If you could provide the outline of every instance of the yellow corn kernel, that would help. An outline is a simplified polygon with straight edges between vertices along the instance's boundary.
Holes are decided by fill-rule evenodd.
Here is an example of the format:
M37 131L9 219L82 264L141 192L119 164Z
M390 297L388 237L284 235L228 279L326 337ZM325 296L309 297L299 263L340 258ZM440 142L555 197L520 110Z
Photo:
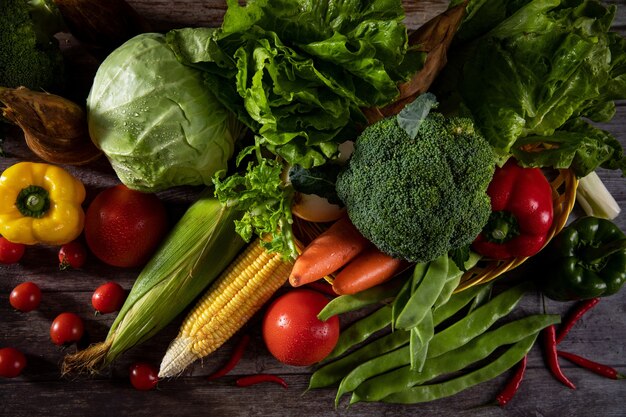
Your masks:
M166 377L178 375L188 366L196 360L204 357L215 351L245 324L269 299L277 289L285 283L289 275L292 265L282 259L280 254L267 252L257 240L246 249L217 280L199 301L184 321L178 336L170 345L162 361L159 376Z

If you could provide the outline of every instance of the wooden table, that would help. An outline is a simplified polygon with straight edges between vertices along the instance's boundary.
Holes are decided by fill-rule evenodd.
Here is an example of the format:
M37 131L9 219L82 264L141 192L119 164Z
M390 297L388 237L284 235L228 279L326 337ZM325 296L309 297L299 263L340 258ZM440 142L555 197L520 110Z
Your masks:
M13 379L0 379L0 415L17 417L43 414L51 416L215 416L238 415L244 416L343 415L374 416L385 415L530 416L625 416L626 381L615 381L602 378L562 360L562 366L578 388L574 391L564 387L549 374L537 346L530 354L527 376L518 394L505 409L480 406L491 402L506 379L506 375L450 398L416 406L398 406L379 404L360 404L347 409L345 401L336 411L333 406L335 390L330 389L305 392L311 369L283 366L268 354L260 337L258 316L244 330L255 336L243 360L231 375L215 382L208 382L203 377L224 363L232 349L232 340L184 376L159 383L159 389L151 392L134 391L128 380L127 370L130 363L140 360L158 364L170 340L174 337L180 323L179 318L152 340L122 356L108 373L92 379L61 379L58 365L66 352L50 343L48 335L51 320L62 311L73 311L84 317L91 342L103 340L113 319L111 315L94 316L90 303L92 291L104 281L115 280L127 289L131 287L138 271L108 267L92 257L83 270L59 271L57 267L57 247L34 246L29 248L19 265L0 266L0 347L13 346L27 354L28 366L20 377ZM577 325L561 347L613 366L626 374L626 290L605 299ZM226 6L216 0L132 0L132 5L152 22L156 30L198 25L218 26ZM105 159L86 167L68 169L85 183L88 191L87 204L102 189L119 183ZM9 293L17 284L30 280L39 284L44 294L40 309L24 315L13 311L8 302ZM432 0L419 2L406 2L407 24L415 28L445 7L445 1ZM233 387L236 376L261 372L283 375L290 387L286 390L274 385L262 385L245 389ZM158 194L167 204L172 221L177 220L199 191L185 188ZM0 158L0 171L21 160L38 160L24 145L20 135L15 132L5 143L6 158ZM601 176L622 207L626 209L626 188L618 173L602 171ZM626 104L620 102L615 120L606 126L626 145ZM526 296L517 310L531 314L542 311L542 300L538 294ZM611 0L615 4L622 3L615 26L622 35L626 34L626 8L621 0ZM565 312L572 304L547 301L546 306L549 312ZM626 214L615 220L622 230L626 230Z

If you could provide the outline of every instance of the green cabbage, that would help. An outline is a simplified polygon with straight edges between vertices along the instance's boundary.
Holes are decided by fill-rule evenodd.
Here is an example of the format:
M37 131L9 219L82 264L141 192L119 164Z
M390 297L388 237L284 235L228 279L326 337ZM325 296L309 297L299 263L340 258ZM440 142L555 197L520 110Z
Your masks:
M99 68L87 101L89 131L93 141L106 155L121 181L130 188L153 192L179 185L189 185L212 184L212 177L216 172L226 169L228 161L234 152L234 143L242 128L234 115L221 104L204 82L203 73L179 62L171 49L167 47L164 36L159 34L142 34L128 41L109 55Z

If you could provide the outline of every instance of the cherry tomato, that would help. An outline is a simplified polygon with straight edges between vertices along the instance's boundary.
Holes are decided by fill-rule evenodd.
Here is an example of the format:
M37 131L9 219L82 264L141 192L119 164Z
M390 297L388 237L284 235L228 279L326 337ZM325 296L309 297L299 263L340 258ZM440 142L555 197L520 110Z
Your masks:
M157 385L158 381L158 372L157 368L147 363L140 362L133 364L130 368L130 379L131 383L135 389L144 391L153 389Z
M145 264L160 243L167 230L167 217L164 205L156 195L144 193L130 189L123 185L119 185L105 190L98 194L88 208L85 220L85 237L89 248L94 255L105 263L119 267L135 267Z
M53 322L50 329L50 336L53 343L59 346L79 341L82 337L84 333L84 327L82 319L74 313L65 312L58 315Z
M11 306L17 310L24 312L29 312L37 309L41 301L41 291L39 287L32 282L25 282L15 287L12 291L9 299Z
M340 328L338 316L334 316L325 322L320 321L317 317L318 313L327 305L328 299L320 293L305 289L299 289L287 293L278 298L270 305L265 314L262 326L264 340L271 354L280 361L288 365L303 366L311 365L323 359L332 351L336 344L339 336Z
M24 354L15 348L8 347L0 349L0 377L11 378L19 376L25 367L27 362Z
M114 282L107 282L96 289L92 296L92 305L97 312L104 314L112 313L120 310L126 297L126 294L123 288L118 284Z
M0 264L13 264L19 262L24 254L25 250L25 245L23 244L10 242L5 237L0 237Z
M78 269L82 267L86 262L87 252L84 246L78 241L73 241L66 244L61 247L58 254L58 258L60 263L60 269L65 269L69 267L74 269Z

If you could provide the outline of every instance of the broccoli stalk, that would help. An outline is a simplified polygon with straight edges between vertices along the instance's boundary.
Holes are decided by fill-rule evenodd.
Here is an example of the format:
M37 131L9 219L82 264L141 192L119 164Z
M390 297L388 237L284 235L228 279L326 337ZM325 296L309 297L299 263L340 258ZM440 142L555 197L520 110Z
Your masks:
M397 116L384 119L366 128L355 143L355 150L345 170L340 173L336 185L338 195L346 206L350 219L360 232L386 254L415 262L428 262L446 253L467 247L481 231L491 214L491 203L486 191L495 170L495 156L487 141L477 132L471 119L458 117L446 118L440 113L428 113L436 103L433 95L422 95Z
M61 16L53 2L49 0L2 0L2 13L0 13L0 86L12 88L24 86L34 90L43 90L51 92L61 92L64 86L64 68L63 59L57 40L52 36L63 28Z

